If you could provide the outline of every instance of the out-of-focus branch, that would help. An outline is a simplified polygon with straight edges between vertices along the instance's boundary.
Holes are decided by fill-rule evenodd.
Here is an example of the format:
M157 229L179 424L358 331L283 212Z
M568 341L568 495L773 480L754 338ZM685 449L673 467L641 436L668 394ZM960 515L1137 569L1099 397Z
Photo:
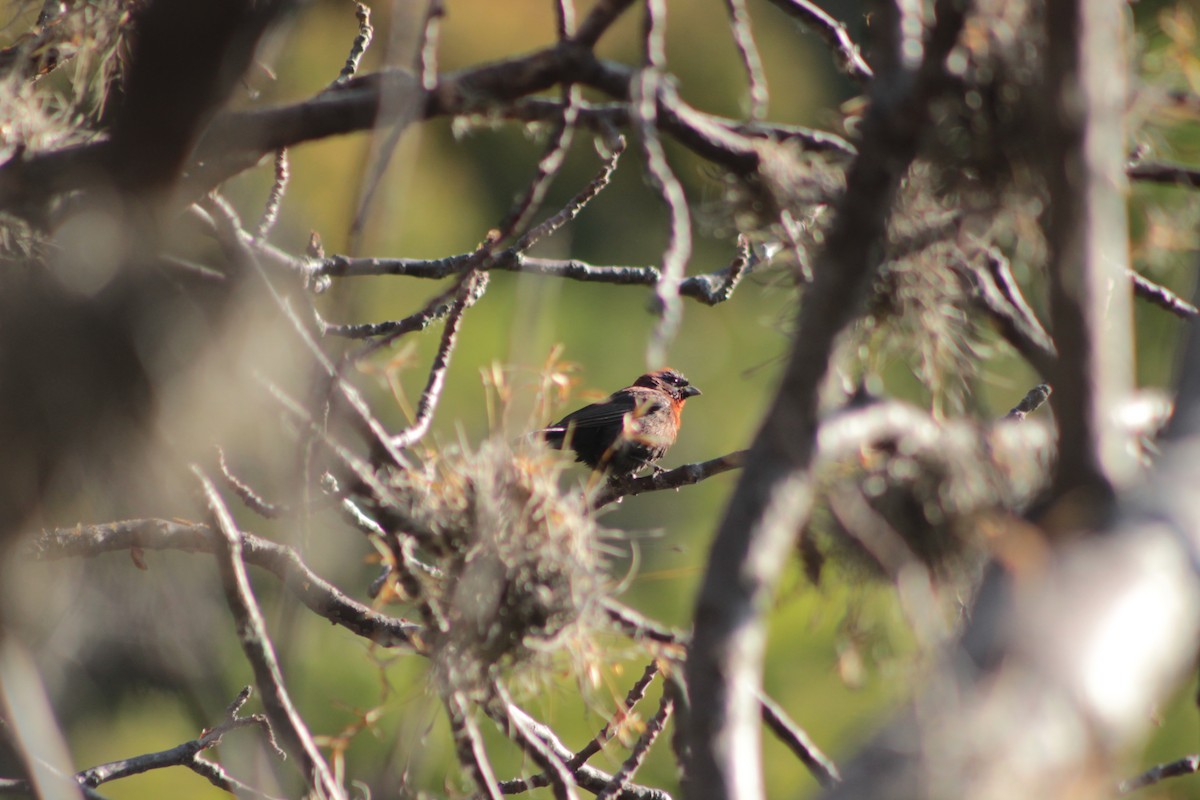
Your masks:
M252 590L243 560L242 537L228 509L213 484L198 468L193 468L204 492L204 497L213 521L213 527L218 531L216 555L227 602L234 617L239 641L254 672L267 718L283 745L283 750L298 760L307 786L330 800L344 800L345 794L331 772L285 687L282 674L260 610Z
M257 727L262 729L270 747L281 758L286 757L276 744L273 733L265 717L257 714L246 717L238 717L238 712L250 696L251 688L246 686L227 710L225 719L211 728L206 729L199 737L167 750L131 757L81 770L74 777L87 797L99 797L93 790L102 784L154 770L177 766L186 767L203 776L218 788L236 795L274 800L276 799L230 776L218 765L200 758L200 753L218 745L226 734L243 727ZM34 794L34 788L26 781L0 778L0 793Z
M1135 467L1128 441L1111 422L1114 407L1130 393L1132 385L1131 291L1128 276L1128 237L1125 198L1125 44L1124 8L1118 3L1073 1L1056 4L1046 13L1046 65L1038 112L1044 145L1041 165L1047 181L1049 196L1043 221L1049 252L1049 316L1059 357L1044 376L1056 389L1052 401L1061 438L1053 497L1069 502L1073 513L1054 515L1072 527L1074 514L1102 513L1115 485L1129 480Z
M1118 787L1118 793L1127 794L1152 785L1169 778L1193 774L1200 771L1200 755L1191 755L1172 762L1157 765L1134 777L1121 782Z
M1126 166L1126 175L1132 181L1170 185L1193 189L1200 188L1200 169L1186 165L1160 162L1138 161Z
M809 770L822 787L829 788L841 781L841 776L835 763L818 748L805 731L789 718L784 710L775 701L763 694L759 696L763 719L767 726L800 760Z
M521 720L525 727L546 744L555 755L565 763L571 759L573 755L570 749L566 747L552 729L534 719L517 706L510 704L505 712L515 719ZM612 780L612 776L595 767L583 764L571 772L578 786L594 794L601 793ZM627 783L613 800L672 800L671 795L660 789ZM499 786L502 794L520 794L535 786L548 785L543 783L520 779L502 782Z
M863 58L858 48L849 35L844 24L832 17L808 0L771 0L771 3L823 38L832 50L839 68L858 83L866 84L874 77L872 69Z
M1200 315L1200 311L1193 305L1165 287L1152 281L1131 269L1129 274L1132 281L1135 296L1160 307L1184 319L1191 319Z
M411 636L421 627L405 620L382 615L345 595L310 569L294 549L247 533L241 533L242 552L246 562L274 574L308 609L320 616L382 646L391 647L411 645ZM209 525L156 519L136 519L104 524L44 531L35 536L28 549L29 556L37 560L48 561L69 558L90 558L107 553L136 550L172 550L190 553L215 553L218 547L217 534Z
M944 60L956 42L964 20L962 9L952 2L938 2L936 22L926 42L924 60L916 70L877 77L857 159L848 173L846 190L838 204L835 221L819 257L814 282L806 292L792 348L780 388L749 453L746 466L714 540L695 613L695 630L686 669L689 696L700 699L688 707L688 762L684 769L689 795L696 800L760 800L762 793L758 691L765 639L761 619L796 533L812 502L811 470L816 448L818 392L828 368L836 336L856 315L879 264L890 207L901 179L915 155L928 118L929 104L941 85Z

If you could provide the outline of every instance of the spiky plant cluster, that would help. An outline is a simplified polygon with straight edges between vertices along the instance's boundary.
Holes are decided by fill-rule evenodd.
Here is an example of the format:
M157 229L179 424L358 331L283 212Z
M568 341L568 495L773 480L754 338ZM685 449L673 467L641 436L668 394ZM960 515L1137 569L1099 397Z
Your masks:
M1031 423L1001 423L986 429L969 422L941 423L929 419L927 425L916 426L893 439L877 442L855 459L826 465L819 476L818 506L804 533L802 555L810 578L817 580L827 560L856 573L893 576L910 563L920 563L942 581L954 582L967 577L995 548L989 532L1007 527L988 523L1008 518L1032 501L1045 486L1051 466L1052 436L1049 428Z
M56 96L56 100L84 115L99 117L112 89L119 81L131 16L140 4L139 0L73 0L72 2L26 3L16 11L22 16L32 16L35 8L40 9L29 28L0 52L0 72L6 78L20 84L38 82L43 94Z
M460 690L479 690L502 669L539 663L539 654L554 652L594 626L599 601L607 588L598 541L600 532L579 493L563 493L558 483L565 462L535 442L510 443L492 438L475 451L445 450L423 470L406 472L397 477L395 487L409 505L408 515L431 536L432 545L424 548L436 569L417 574L424 600L442 628L430 636L430 653L443 686Z

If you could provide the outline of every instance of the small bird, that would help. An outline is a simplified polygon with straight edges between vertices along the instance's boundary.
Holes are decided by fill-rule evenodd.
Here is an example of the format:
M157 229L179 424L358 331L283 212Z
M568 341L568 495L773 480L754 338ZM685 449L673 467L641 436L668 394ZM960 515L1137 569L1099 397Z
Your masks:
M581 408L537 433L552 447L559 450L568 445L576 454L577 460L598 471L607 472L611 478L627 477L660 459L674 442L679 432L681 411L687 399L702 394L680 372L669 368L642 375L630 386L614 393L605 400Z

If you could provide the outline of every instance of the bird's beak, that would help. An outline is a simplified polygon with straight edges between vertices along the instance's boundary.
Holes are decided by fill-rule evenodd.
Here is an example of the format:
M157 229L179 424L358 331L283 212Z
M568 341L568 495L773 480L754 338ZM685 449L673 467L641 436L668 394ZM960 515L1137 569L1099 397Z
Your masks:
M698 396L702 394L701 390L694 386L690 385L682 388L682 395L685 399L694 396Z

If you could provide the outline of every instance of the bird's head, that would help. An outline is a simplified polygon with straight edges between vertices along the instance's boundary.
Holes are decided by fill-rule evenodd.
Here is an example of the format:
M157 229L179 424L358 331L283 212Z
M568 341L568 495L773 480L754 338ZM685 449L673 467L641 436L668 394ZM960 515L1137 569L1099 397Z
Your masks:
M662 390L672 397L677 402L682 404L687 398L700 395L701 391L690 384L686 377L676 370L667 368L642 375L635 381L633 385Z

